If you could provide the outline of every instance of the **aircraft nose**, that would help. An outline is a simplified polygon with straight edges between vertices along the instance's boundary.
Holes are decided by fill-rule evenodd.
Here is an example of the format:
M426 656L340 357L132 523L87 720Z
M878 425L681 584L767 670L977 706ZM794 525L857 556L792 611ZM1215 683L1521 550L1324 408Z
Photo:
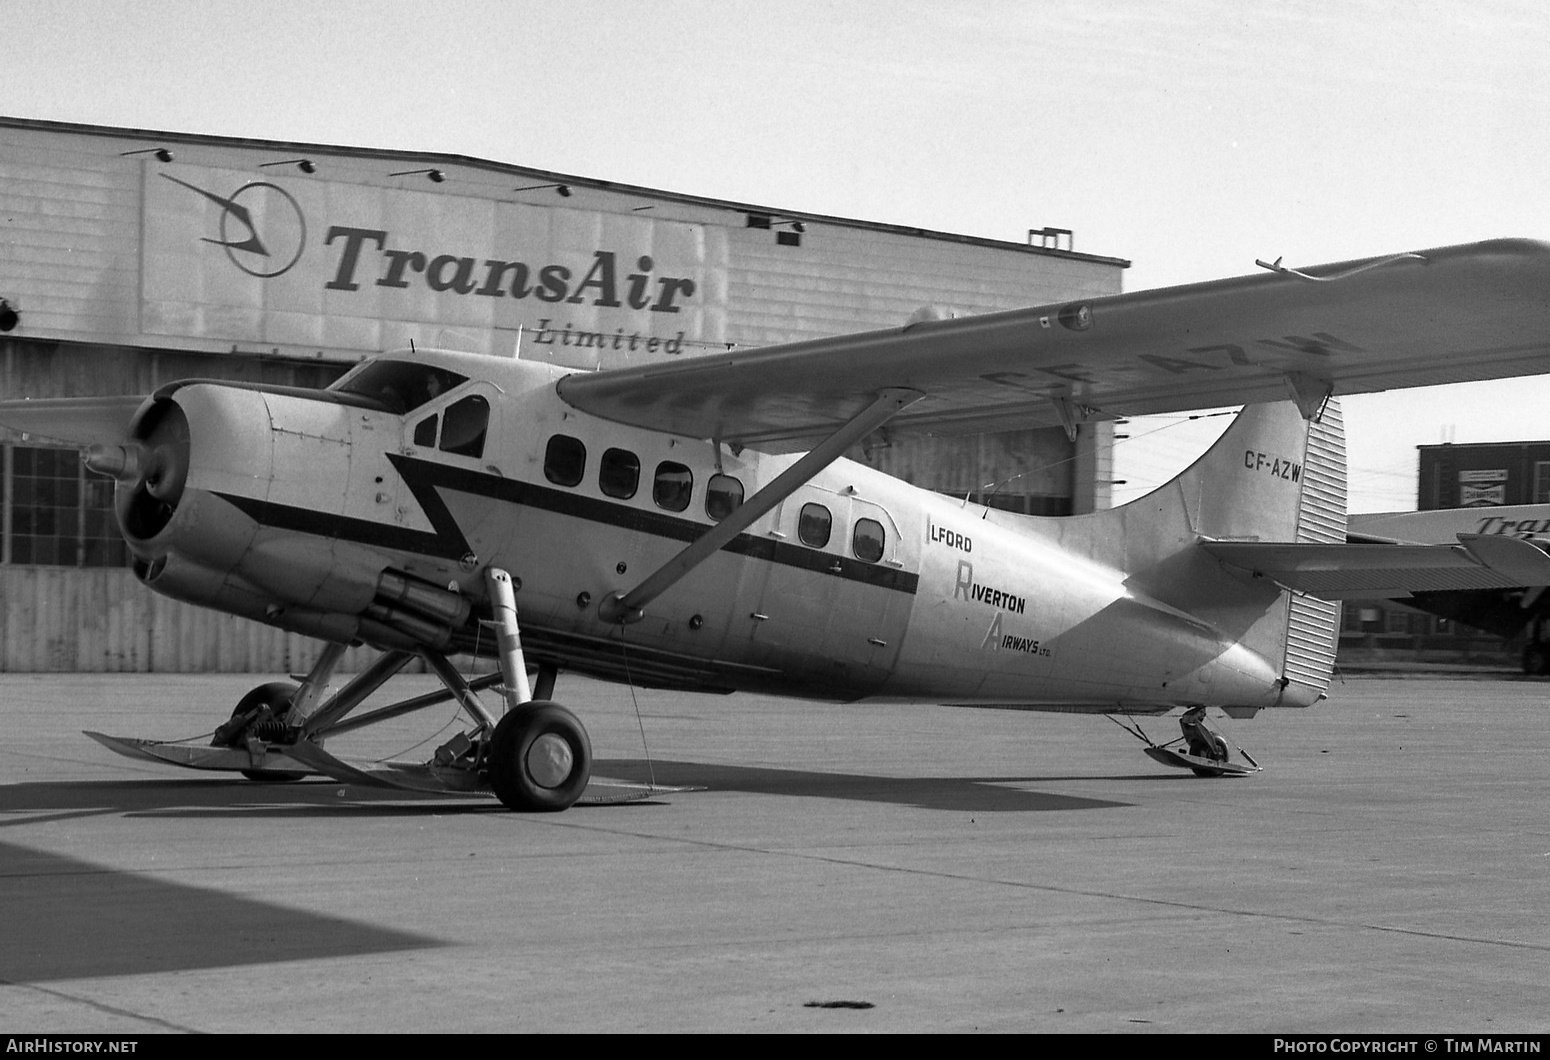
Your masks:
M127 536L144 540L154 536L165 528L175 511L187 481L190 455L190 435L187 417L181 407L172 399L161 399L154 404L137 426L137 440L126 445L93 447L87 458L87 466L114 476L120 482L115 504L121 527Z

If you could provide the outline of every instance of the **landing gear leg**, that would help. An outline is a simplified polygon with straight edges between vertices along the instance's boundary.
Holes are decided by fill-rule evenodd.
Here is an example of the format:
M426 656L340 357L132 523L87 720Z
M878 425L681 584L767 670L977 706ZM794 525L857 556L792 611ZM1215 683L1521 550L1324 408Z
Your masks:
M300 685L283 682L272 682L253 689L239 701L230 719L215 730L211 747L248 748L261 756L267 745L294 745L301 724L320 702L333 672L346 650L346 645L329 643ZM247 779L263 782L280 782L300 779L306 774L292 770L242 769L242 773Z
M1215 761L1228 761L1229 751L1225 738L1211 727L1207 720L1205 707L1196 707L1187 711L1180 719L1181 729L1190 754Z
M1198 706L1187 710L1180 719L1182 736L1163 745L1156 744L1133 722L1128 724L1112 715L1108 716L1147 745L1143 750L1148 756L1165 765L1188 769L1201 777L1238 776L1260 771L1261 767L1244 748L1237 747L1238 759L1232 756L1233 745L1207 721L1206 707ZM1184 750L1177 749L1179 744L1185 744Z
M487 575L499 648L499 657L509 710L495 726L486 748L486 768L492 790L508 808L521 811L556 811L568 808L583 794L590 778L592 751L585 728L570 710L544 698L534 699L528 680L512 586L507 572L491 569ZM556 676L553 666L539 670L539 692L551 696Z

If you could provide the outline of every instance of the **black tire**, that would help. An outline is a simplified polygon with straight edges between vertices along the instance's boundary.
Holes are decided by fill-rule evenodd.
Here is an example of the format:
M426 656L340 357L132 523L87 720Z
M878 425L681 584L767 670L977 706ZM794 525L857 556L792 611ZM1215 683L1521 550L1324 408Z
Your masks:
M487 772L493 791L504 805L519 812L555 812L569 808L584 793L590 778L592 755L589 737L579 720L567 709L552 701L533 701L507 713L496 726L487 751ZM564 775L544 775L548 770L559 770Z
M214 743L218 746L238 746L253 727L261 729L283 726L293 699L300 687L290 682L272 682L254 688L242 698L234 709L231 718L232 723L251 715L249 722L239 727L232 727L228 722L228 731L218 735ZM302 780L305 774L291 771L273 770L241 770L242 775L251 781L267 783L284 783Z

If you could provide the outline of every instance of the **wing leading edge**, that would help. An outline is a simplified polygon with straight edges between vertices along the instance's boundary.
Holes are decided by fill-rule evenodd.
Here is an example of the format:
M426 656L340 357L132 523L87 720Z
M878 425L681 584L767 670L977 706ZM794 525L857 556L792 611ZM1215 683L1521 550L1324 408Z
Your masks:
M1295 398L1307 405L1341 394L1550 372L1550 244L1526 240L1501 240L1141 292L763 348L757 350L568 376L559 383L559 395L577 409L617 422L777 451L807 449L868 405L885 386L921 390L929 397L892 420L887 430L953 434L1067 424L1086 418L1164 412Z

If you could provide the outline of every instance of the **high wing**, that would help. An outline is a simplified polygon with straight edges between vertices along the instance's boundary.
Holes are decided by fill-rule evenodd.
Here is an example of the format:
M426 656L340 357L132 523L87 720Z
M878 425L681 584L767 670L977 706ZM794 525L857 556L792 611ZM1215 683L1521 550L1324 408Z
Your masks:
M1282 544L1251 542L1204 542L1200 547L1224 562L1285 587L1327 599L1386 597L1401 598L1416 592L1479 590L1550 585L1550 555L1528 540L1510 537L1460 534L1455 546L1407 544Z
M892 329L652 365L571 375L559 382L560 397L578 409L616 422L776 451L808 449L872 403L882 388L910 388L927 396L892 419L886 430L950 434L1027 428L1114 417L1295 398L1309 411L1330 395L1550 372L1550 244L1526 240L1499 240L1294 270L1275 267L1263 274L952 320L923 321Z

